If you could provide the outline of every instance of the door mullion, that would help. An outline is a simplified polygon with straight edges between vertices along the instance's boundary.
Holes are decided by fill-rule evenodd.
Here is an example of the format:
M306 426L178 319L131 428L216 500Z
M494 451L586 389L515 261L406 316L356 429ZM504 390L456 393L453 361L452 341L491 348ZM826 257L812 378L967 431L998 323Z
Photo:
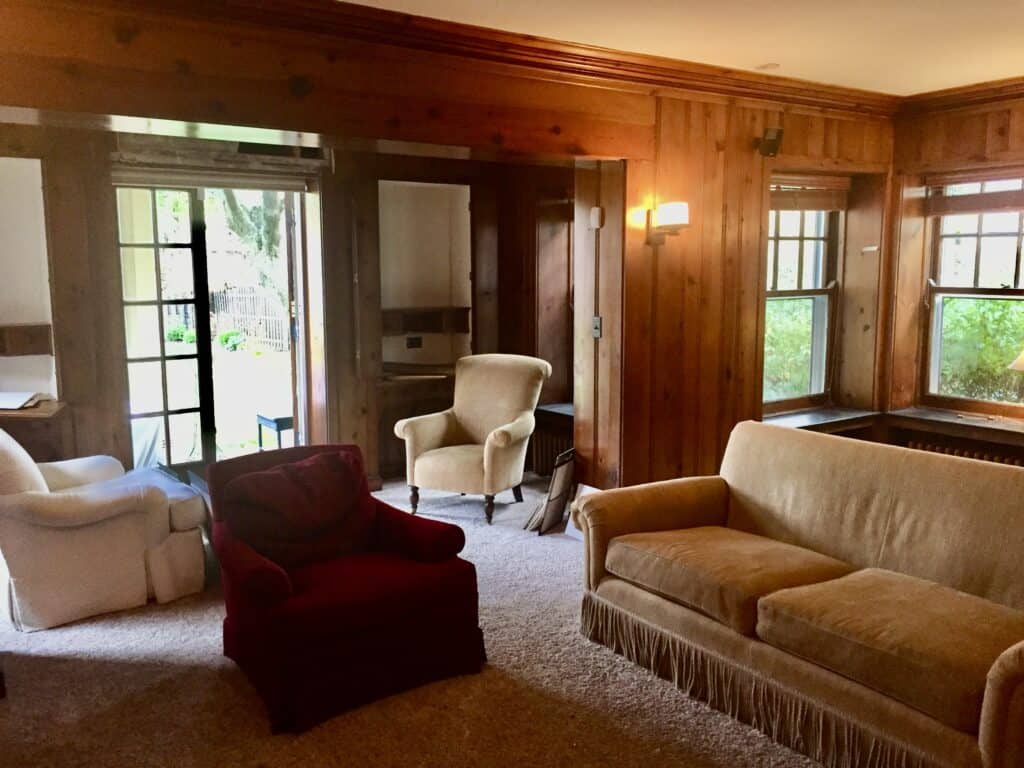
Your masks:
M192 257L196 316L195 320L197 344L199 387L200 421L204 462L216 461L216 424L215 420L209 288L205 212L201 189L190 190L192 219Z

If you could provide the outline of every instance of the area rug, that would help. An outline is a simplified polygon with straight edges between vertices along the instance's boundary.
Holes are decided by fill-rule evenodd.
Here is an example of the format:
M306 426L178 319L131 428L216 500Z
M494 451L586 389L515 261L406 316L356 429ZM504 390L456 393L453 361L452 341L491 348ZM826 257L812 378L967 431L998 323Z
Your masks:
M216 586L194 598L93 619L31 635L0 628L0 649L4 650L8 697L0 702L0 767L24 768L49 766L219 768L250 766L257 768L336 766L607 766L725 768L744 766L812 768L814 764L731 719L681 695L674 687L578 635L582 557L582 543L563 534L538 535L522 531L522 522L543 497L543 483L525 487L525 502L515 505L509 492L498 497L493 526L485 524L481 498L422 492L420 513L463 526L468 541L464 556L476 564L480 584L481 618L490 663L481 674L439 682L383 700L338 717L302 735L271 735L258 698L235 666L221 655L220 625L224 609ZM407 509L405 486L391 483L379 495Z

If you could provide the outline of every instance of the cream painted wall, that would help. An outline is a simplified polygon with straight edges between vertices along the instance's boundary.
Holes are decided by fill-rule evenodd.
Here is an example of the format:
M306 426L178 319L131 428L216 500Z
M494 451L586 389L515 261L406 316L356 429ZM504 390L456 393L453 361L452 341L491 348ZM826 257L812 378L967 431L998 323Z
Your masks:
M471 306L471 263L470 190L469 186L386 181L380 181L379 186L381 285L381 309ZM448 364L471 352L471 334L414 334L422 338L423 346L418 349L406 349L406 336L384 336L382 351L384 362L424 364Z
M41 163L38 159L16 158L0 158L0 276L0 325L51 322L50 290L42 183ZM57 393L54 360L53 356L24 356L20 357L0 357L0 390Z

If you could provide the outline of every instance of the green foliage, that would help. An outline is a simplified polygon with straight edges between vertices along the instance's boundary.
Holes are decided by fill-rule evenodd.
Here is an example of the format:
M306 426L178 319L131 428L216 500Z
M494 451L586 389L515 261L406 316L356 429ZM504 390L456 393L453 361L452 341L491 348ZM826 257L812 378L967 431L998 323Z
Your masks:
M183 341L186 330L185 326L176 326L165 329L165 339L169 342L178 342Z
M764 401L784 400L807 395L810 391L812 343L813 300L802 298L768 300L766 306L764 372Z
M245 336L243 332L237 329L233 329L222 332L218 335L218 343L225 349L232 352L241 349L245 343Z
M193 329L185 329L183 336L183 341L188 344L195 344L197 339L196 335L196 331Z
M1024 344L1024 302L1010 299L947 297L943 300L938 394L957 397L1024 404L1024 373L1006 369L1020 353Z

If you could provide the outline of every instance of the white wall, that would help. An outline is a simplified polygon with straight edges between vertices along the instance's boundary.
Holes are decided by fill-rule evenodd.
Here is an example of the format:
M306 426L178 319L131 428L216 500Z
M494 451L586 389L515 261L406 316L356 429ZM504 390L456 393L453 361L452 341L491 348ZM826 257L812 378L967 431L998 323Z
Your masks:
M469 186L381 181L379 187L381 282L381 309L395 309L431 307L471 307L471 272L470 190ZM384 336L382 353L384 362L431 364L447 364L470 352L470 334L414 334L423 338L422 349L406 349L406 336Z
M34 323L51 324L50 290L42 186L41 163L38 159L0 158L0 288L0 325ZM57 393L54 360L53 356L21 356L17 357L0 357L0 390Z

